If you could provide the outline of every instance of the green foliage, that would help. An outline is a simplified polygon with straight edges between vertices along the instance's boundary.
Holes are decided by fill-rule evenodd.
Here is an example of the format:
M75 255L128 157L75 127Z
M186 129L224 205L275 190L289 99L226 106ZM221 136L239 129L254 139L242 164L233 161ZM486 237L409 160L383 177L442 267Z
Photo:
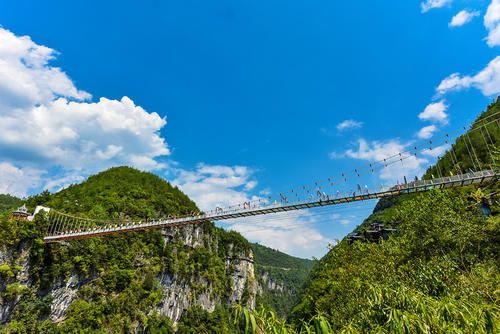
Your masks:
M20 243L21 241L36 238L42 238L48 226L48 222L44 220L42 216L36 216L36 219L30 221L26 220L10 219L10 213L0 214L0 245L4 245L9 246Z
M293 305L298 302L299 293L311 270L316 261L294 257L273 249L257 244L251 244L254 254L255 267L260 277L259 281L264 288L263 295L258 297L258 302L268 306L275 310L280 317L284 317L290 312ZM261 277L265 274L275 283L284 287L284 291L278 290L269 290L265 288L265 283Z
M16 197L12 196L8 194L0 194L0 213L9 212L14 209L16 209L21 206L23 201L20 199Z
M389 219L397 224L398 231L387 241L379 244L359 242L349 246L345 240L333 248L314 269L301 303L293 310L293 321L296 326L320 313L326 315L334 331L365 332L369 331L392 332L441 332L447 330L473 332L494 332L500 324L499 314L500 310L500 265L499 261L500 241L500 217L481 218L475 206L471 206L467 198L473 188L459 190L436 190L408 198L391 208Z
M195 306L187 310L183 315L179 322L177 329L177 334L193 334L216 333L237 333L236 329L232 326L231 315L229 311L221 305L217 305L213 312L209 312L203 309L199 306Z
M476 205L485 194L499 190L500 184L493 184L484 189L467 188L418 194L380 201L372 214L357 230L362 232L371 222L380 221L398 228L391 238L378 244L358 242L350 246L343 240L315 265L305 285L300 303L295 306L289 324L280 317L293 301L292 297L266 293L261 301L278 309L279 314L261 305L255 312L238 305L232 314L221 304L211 314L197 306L184 312L178 327L178 333L363 333L367 332L430 333L450 332L493 333L500 331L500 217L481 218ZM194 301L198 293L206 291L206 286L195 282L206 281L217 298L227 299L231 287L230 272L223 261L238 254L250 254L250 243L237 233L224 231L207 222L201 226L207 236L203 245L192 248L184 244L177 235L167 244L158 230L78 240L63 244L44 244L41 240L49 224L41 214L33 221L10 220L7 208L19 202L12 198L0 197L0 246L15 251L30 245L30 275L35 291L13 280L20 269L13 263L0 266L0 279L10 281L2 292L2 301L16 304L10 321L0 331L8 333L128 333L140 329L148 333L173 333L172 321L152 311L161 299L162 293L158 279L159 272L174 274L181 279L195 279L190 287ZM42 205L79 216L93 218L156 218L199 211L195 204L180 190L152 174L125 167L117 167L90 177L84 182L53 194L46 191L25 200L29 209ZM500 138L500 127L495 123L459 139L426 174L425 178L478 169L468 150L481 161L481 168L500 165L500 154L490 155ZM272 279L298 291L312 265L312 261L298 259L254 245L257 271L269 273ZM52 299L42 293L55 282L75 274L85 281L62 324L55 324L47 319ZM500 110L500 100L496 100L478 119L482 120ZM493 142L492 147L483 143L490 138ZM492 212L500 212L498 203ZM249 299L247 292L240 303Z
M6 264L2 264L1 266L0 264L0 275L4 280L8 280L14 278L18 272L22 270L23 268L20 266L14 266L16 265L10 266Z
M319 315L326 317L333 331L354 333L375 332L417 332L426 333L449 332L498 332L500 324L500 255L500 229L498 216L487 218L481 217L476 207L487 193L499 192L500 184L494 183L480 189L472 187L443 191L435 190L429 193L380 200L371 216L356 228L356 232L365 231L372 222L382 222L398 230L388 241L377 244L359 242L349 246L345 240L333 248L314 268L308 281L300 304L294 308L292 316L294 328L298 330L303 323ZM435 165L428 169L423 178L437 177L488 168L492 165L498 170L500 157L497 147L500 140L500 127L496 121L479 130L480 126L498 117L489 117L500 110L500 97L479 116L471 131L465 136L460 137ZM499 212L499 205L495 204L492 211Z
M302 268L306 271L310 270L314 266L315 262L314 260L298 258L273 249L256 243L251 244L254 254L254 258L256 263L262 266L270 267L293 268L297 267Z
M327 318L322 314L317 314L307 321L303 321L300 325L296 326L295 325L286 323L282 318L278 317L274 311L265 307L260 305L258 309L254 311L246 309L240 305L235 305L233 308L233 314L234 324L238 326L240 330L246 334L249 333L264 333L287 334L302 333L327 334L332 333L332 328Z
M215 298L225 300L231 292L231 271L226 268L224 259L239 255L248 255L251 251L249 243L240 234L216 228L212 223L205 223L200 226L206 236L202 244L193 248L183 244L179 229L167 244L160 229L75 240L63 243L43 243L42 239L49 223L43 215L37 215L34 221L10 220L8 212L0 216L0 247L9 247L14 255L28 246L30 253L30 278L38 291L34 294L18 282L9 285L2 293L3 300L14 300L16 296L23 295L21 302L15 306L12 318L3 330L8 333L36 333L40 332L61 333L129 333L140 327L148 333L173 333L171 321L151 311L160 301L164 292L159 283L159 272L165 272L187 282L193 282L190 288L194 302L198 293L206 292L206 286L200 282L207 282ZM157 217L186 214L198 210L194 203L178 189L150 173L141 172L127 167L118 167L90 177L83 183L71 186L55 194L45 192L27 199L27 206L32 210L37 205L42 205L75 215L92 218L129 218ZM43 294L56 282L69 279L70 275L77 275L84 283L78 292L78 298L70 306L65 320L57 326L46 319L52 300ZM227 312L218 311L214 314L205 315L214 328L222 328L230 323ZM0 277L13 280L19 268L12 264L0 265ZM189 331L189 322L183 322L183 329ZM218 325L219 321L225 321L226 325Z
M170 318L163 316L158 315L155 311L153 314L149 316L148 320L148 324L145 330L145 334L173 334L174 332L172 321Z
M20 284L18 281L7 286L5 289L2 293L2 298L7 301L11 300L17 297L18 296L22 296L30 292L30 289L25 285Z
M397 231L388 241L376 244L358 242L350 247L345 240L330 251L313 270L301 302L293 311L293 322L297 326L319 313L326 314L334 331L355 333L370 332L419 332L423 333L458 332L491 333L499 331L500 321L500 255L500 217L495 216L488 218L481 217L476 208L486 194L499 191L500 183L493 183L481 189L472 187L443 191L436 190L425 194L401 196L397 198L380 200L373 212L355 231L360 232L367 229L371 223L380 221L390 226L397 227ZM500 128L496 122L484 129L473 131L458 140L436 165L429 168L424 178L467 172L469 168L476 170L468 150L481 162L481 168L489 168L489 163L499 169L500 153L494 148L500 140ZM500 98L479 117L473 128L477 129L484 119L500 110ZM497 203L491 211L500 212Z
M248 252L249 249L251 249L250 243L239 233L235 231L227 231L223 229L219 229L218 233L219 243L222 247L220 250L223 253L230 253L237 254L243 252Z

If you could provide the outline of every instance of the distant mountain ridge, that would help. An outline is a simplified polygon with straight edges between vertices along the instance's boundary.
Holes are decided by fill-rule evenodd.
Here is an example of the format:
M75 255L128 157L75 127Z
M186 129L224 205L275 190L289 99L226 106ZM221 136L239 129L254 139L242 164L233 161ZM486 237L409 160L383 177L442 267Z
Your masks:
M255 267L258 274L259 286L262 287L262 293L257 298L258 301L273 308L279 316L286 317L289 313L294 304L298 303L298 297L309 274L316 261L307 259L298 258L256 243L252 243L251 246L253 250L254 254Z

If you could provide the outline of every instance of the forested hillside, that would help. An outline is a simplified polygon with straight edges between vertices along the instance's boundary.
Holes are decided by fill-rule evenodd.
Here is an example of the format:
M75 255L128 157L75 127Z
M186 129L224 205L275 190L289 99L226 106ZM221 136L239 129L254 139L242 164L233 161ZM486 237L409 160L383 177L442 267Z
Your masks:
M263 287L263 294L257 298L257 301L275 310L278 315L285 318L289 313L293 305L298 302L298 298L303 285L308 277L315 261L306 259L297 258L273 249L254 243L250 244L254 252L255 268L258 273L259 284Z

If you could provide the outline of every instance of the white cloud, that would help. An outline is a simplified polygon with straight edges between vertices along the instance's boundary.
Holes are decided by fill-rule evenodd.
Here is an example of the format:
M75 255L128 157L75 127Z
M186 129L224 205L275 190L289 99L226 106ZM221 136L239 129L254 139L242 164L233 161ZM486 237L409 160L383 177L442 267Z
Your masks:
M170 149L159 131L166 125L166 120L155 113L148 112L127 97L117 100L102 98L92 102L90 94L76 88L72 81L61 69L49 65L56 55L55 50L34 43L28 36L19 37L0 27L0 121L2 128L0 135L0 151L2 155L0 163L0 193L9 193L19 196L26 196L30 190L37 190L42 187L52 190L58 190L72 183L82 181L84 176L115 165L128 165L150 170L166 168L166 164L157 160L162 157L170 155ZM200 164L192 171L173 168L164 171L176 175L175 183L196 202L201 209L210 210L218 206L228 206L259 198L250 194L257 185L252 168L241 166L217 166ZM274 245L285 251L292 250L296 251L316 249L320 243L326 252L327 239L309 227L290 228L280 227L262 234L251 232L247 235L266 244ZM294 223L312 220L304 218L292 220ZM270 194L270 189L263 189L262 194Z
M458 73L452 74L443 80L437 88L438 95L442 95L451 91L457 91L468 88L473 87L480 90L486 97L500 93L500 56L495 57L487 66L474 76L462 76Z
M421 9L422 13L424 13L434 8L438 8L451 4L453 0L428 0L426 1L421 3Z
M442 156L451 145L452 144L447 144L432 148L432 150L427 150L422 152L422 154L428 156L433 157L437 157Z
M264 189L260 191L259 190L259 194L264 196L268 196L272 193L271 192L270 188L266 188Z
M475 17L480 15L479 11L474 11L470 12L466 10L462 10L454 16L449 24L448 23L449 27L456 27L461 26L469 22Z
M484 17L484 24L489 33L487 37L486 36L487 44L491 47L500 45L500 0L493 0L488 7L486 14Z
M244 189L247 191L249 191L255 188L257 184L257 181L250 181L245 184Z
M58 165L67 170L80 169L86 172L94 172L113 165L128 164L144 169L155 169L161 167L153 158L170 154L163 138L157 133L167 122L155 113L148 113L128 98L124 96L120 101L101 98L98 103L75 102L60 98L47 104L29 108L12 110L0 115L0 123L5 126L6 131L0 132L0 148L8 152L15 151L15 159L24 160L36 160L38 164L47 166Z
M448 115L444 112L446 111L448 107L444 102L443 100L438 102L429 104L424 110L423 112L418 115L419 119L423 120L438 121L442 123L447 123L448 119Z
M76 88L72 81L61 69L50 66L50 61L54 59L57 53L52 49L36 44L27 36L19 37L7 30L0 28L0 123L2 127L0 134L0 148L2 159L29 175L31 170L58 170L62 172L55 173L36 174L41 178L39 185L46 183L49 188L57 188L54 182L58 180L65 182L70 174L72 178L93 173L112 166L121 165L131 165L137 168L151 170L164 168L165 164L158 162L157 159L171 154L167 144L160 134L167 121L156 113L149 113L125 96L120 100L100 98L98 102L90 102L91 95ZM2 181L0 188L5 192L13 188ZM24 189L16 189L16 193L23 194L29 189L27 182Z
M42 176L47 173L46 171L29 168L21 169L8 162L0 162L0 193L8 193L15 196L22 197L26 196L28 190L38 187L42 184Z
M431 138L435 131L437 131L437 127L434 125L429 125L431 126L426 126L421 129L417 134L417 137L422 139L426 139Z
M343 153L332 152L330 153L329 154L330 159L340 159L345 157L345 154Z
M257 199L247 192L251 190L257 185L257 181L252 179L254 171L249 168L242 166L218 166L199 164L196 169L191 171L183 170L178 170L178 176L172 183L178 185L180 189L196 202L200 209L207 211L215 209L216 206L223 207L236 204L241 204L249 200Z
M73 184L84 181L84 177L80 175L74 174L70 174L56 179L52 179L45 184L44 188L50 191L59 191Z
M358 128L362 127L363 124L364 123L353 120L349 119L350 120L345 120L337 125L336 127L338 131L341 131L347 129L351 129Z
M373 162L382 160L397 153L405 151L406 149L411 143L401 143L399 139L393 139L383 142L373 141L370 143L363 139L359 139L359 146L357 150L347 150L345 154L351 158ZM385 167L380 170L380 178L390 184L396 183L397 180L402 180L404 176L422 175L424 170L423 166L428 163L428 160L419 157L411 156L401 162L397 162L393 164L388 164L388 167Z
M309 211L300 211L302 212L284 213L280 213L252 218L242 219L233 222L231 229L239 232L248 239L258 241L259 243L292 255L303 257L320 256L324 255L327 251L328 244L333 242L311 226L320 221L319 218ZM336 218L332 217L332 223Z
M28 108L36 104L47 103L51 101L57 96L64 96L78 100L90 99L91 95L76 88L68 77L61 69L49 66L48 62L55 58L56 53L54 50L44 46L38 45L31 40L29 36L16 37L11 31L0 28L0 105L2 108Z

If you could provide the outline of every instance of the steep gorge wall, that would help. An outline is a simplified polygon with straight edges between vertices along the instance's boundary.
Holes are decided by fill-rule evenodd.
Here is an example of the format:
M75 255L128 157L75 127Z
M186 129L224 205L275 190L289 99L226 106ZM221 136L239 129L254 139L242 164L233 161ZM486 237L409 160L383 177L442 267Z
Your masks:
M174 322L178 322L184 311L197 304L206 310L213 311L217 304L232 304L244 300L250 308L254 308L257 289L252 252L250 248L233 252L233 245L229 244L222 259L227 276L230 280L230 287L228 291L217 290L209 279L200 275L187 277L167 271L161 271L156 278L161 290L161 301L151 310L145 310L150 313L156 311L161 315L169 316ZM69 277L60 277L54 280L48 290L41 290L30 276L31 261L30 256L32 242L28 241L8 247L4 246L0 249L0 267L5 271L0 277L0 325L9 322L18 304L23 297L23 291L29 289L33 293L41 298L51 296L50 310L48 315L52 321L59 322L64 321L69 307L79 297L78 292L83 286L91 286L101 273L94 273L85 277L75 269L71 270ZM167 244L183 244L185 248L194 250L199 247L207 247L216 257L218 244L212 239L217 238L217 234L206 233L201 226L187 226L162 230L162 236ZM149 259L140 259L146 261Z

